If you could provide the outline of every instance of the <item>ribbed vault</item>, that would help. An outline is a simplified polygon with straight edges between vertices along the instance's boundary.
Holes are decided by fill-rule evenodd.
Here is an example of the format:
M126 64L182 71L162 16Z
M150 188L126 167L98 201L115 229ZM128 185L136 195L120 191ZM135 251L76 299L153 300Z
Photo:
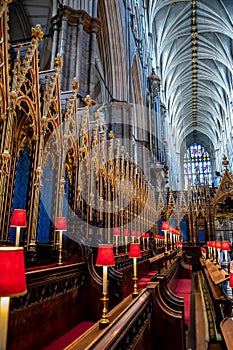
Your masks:
M233 0L197 0L178 1L158 0L153 2L153 32L156 43L157 68L161 76L162 88L162 97L168 109L168 121L171 126L172 133L176 135L176 146L179 152L184 151L184 145L189 146L193 141L205 144L212 154L219 148L231 112L233 76L232 56L233 38Z

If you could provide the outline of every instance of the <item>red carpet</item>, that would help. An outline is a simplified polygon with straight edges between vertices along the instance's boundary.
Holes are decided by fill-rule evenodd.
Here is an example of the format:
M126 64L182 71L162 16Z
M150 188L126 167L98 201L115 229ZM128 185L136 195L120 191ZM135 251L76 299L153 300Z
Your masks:
M175 292L176 295L184 298L184 314L185 322L189 327L190 323L190 301L192 285L191 279L179 279Z
M66 347L77 338L92 326L95 323L89 322L84 322L86 321L82 322L77 326L67 333L58 339L51 343L51 344L44 348L44 350L62 350Z

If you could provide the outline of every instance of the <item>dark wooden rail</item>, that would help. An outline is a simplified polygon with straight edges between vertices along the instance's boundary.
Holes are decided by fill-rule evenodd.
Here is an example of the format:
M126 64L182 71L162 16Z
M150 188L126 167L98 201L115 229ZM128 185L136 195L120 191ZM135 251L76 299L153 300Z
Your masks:
M142 290L137 298L133 298L129 296L122 301L119 305L109 312L108 316L111 324L105 329L100 329L98 322L71 344L65 350L88 350L92 349L99 350L124 350L130 349L141 350L151 350L157 348L161 350L185 350L184 327L182 316L182 311L174 310L165 303L160 286L159 282L151 282L146 289Z
M28 270L26 274L27 284L27 294L22 297L11 299L8 336L8 350L22 350L42 350L57 340L62 338L72 331L74 336L80 325L95 323L100 319L102 312L102 285L101 270L96 269L93 255L89 254L87 260L79 263L67 264L60 266L53 264L43 268L41 267ZM139 345L141 340L147 350L149 346L143 336L150 334L152 344L162 342L163 338L158 325L154 327L151 335L152 325L155 319L160 320L163 316L169 330L170 324L176 324L175 328L171 326L171 333L175 329L173 337L183 334L183 321L182 300L173 296L166 296L165 289L160 283L156 283L152 290L148 289L147 293L142 288L143 299L138 298L143 301L143 305L139 303L131 309L130 314L135 311L135 315L131 315L134 325L127 330L127 337L122 339L123 345L127 344L128 339L136 339L135 328L141 334L137 341ZM110 316L113 310L123 310L128 303L134 305L131 294L125 300L121 294L123 287L130 284L133 288L132 273L132 260L127 256L120 257L119 270L109 268L109 279L110 287L109 304ZM138 263L138 271L139 277L151 272L151 267L158 266L150 262L151 254L146 250ZM162 256L155 260L168 271L168 267L164 266L163 259L167 260L170 256ZM176 252L171 252L172 261ZM142 321L145 326L141 332ZM144 349L138 345L138 350ZM156 298L151 296L156 294ZM179 350L184 349L180 346Z
M109 282L111 297L110 299L115 300L114 306L118 303L121 296L122 300L125 296L126 297L133 292L133 284L132 280L133 274L133 270L132 259L129 258L128 254L118 255L120 256L115 257L115 264L114 268L110 269L109 274ZM139 280L147 276L152 272L151 276L152 280L156 274L161 272L165 265L167 265L167 261L172 260L177 255L177 251L171 251L166 255L163 253L153 256L151 250L142 251L142 256L137 262L137 272Z
M50 343L64 334L83 321L97 322L102 310L102 304L100 300L102 289L102 280L94 271L91 256L89 263L77 263L69 265L53 266L46 268L33 270L26 272L27 288L27 293L25 296L11 299L8 333L8 349L13 350L24 349L22 350L42 349Z
M216 314L217 318L217 325L219 330L219 325L222 320L224 317L228 317L231 315L232 307L232 300L229 299L224 291L224 290L221 285L221 283L226 282L229 278L229 276L227 276L212 263L214 262L208 261L210 260L204 261L204 265L203 272L205 277L208 285L211 297Z
M233 328L233 318L231 317L227 317L221 322L220 326L223 336L226 347L227 350L232 350L233 348L233 336L232 332Z
M229 337L227 329L223 321L231 315L232 305L232 300L229 299L222 288L221 283L225 282L230 278L213 263L209 260L203 260L201 257L200 262L202 270L198 271L197 277L198 285L198 292L196 295L196 321L202 317L202 327L196 322L197 335L201 338L207 349L225 349L225 343L229 342ZM225 331L225 337L224 334L224 329Z

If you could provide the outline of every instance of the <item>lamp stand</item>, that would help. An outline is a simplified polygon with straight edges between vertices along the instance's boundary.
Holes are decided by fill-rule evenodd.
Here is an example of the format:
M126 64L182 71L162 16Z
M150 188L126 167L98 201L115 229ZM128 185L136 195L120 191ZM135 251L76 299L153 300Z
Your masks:
M59 246L58 250L59 256L58 261L58 265L62 265L63 264L62 259L62 230L60 230L59 233Z
M108 318L107 319L107 314L108 310L107 305L109 298L108 299L108 294L107 292L103 292L102 295L104 296L100 299L103 303L103 305L102 316L99 322L99 327L102 328L107 327L110 322Z
M145 237L142 237L143 245L143 250L145 250Z
M20 243L20 226L16 226L16 233L15 242L15 246L18 247Z
M139 293L138 294L137 285L137 281L138 279L135 275L132 279L134 282L133 291L132 296L133 298L137 297Z
M228 260L228 251L226 250L224 250L226 264L226 268L225 275L228 276L229 276Z
M214 246L213 250L214 254L214 258L213 262L216 266L217 263L216 254L216 249Z
M221 268L220 263L220 250L218 247L217 252L217 260L216 258L217 262L218 268Z
M133 298L138 296L137 283L138 278L137 277L137 258L133 258L133 276L132 280L134 281L133 291L132 296Z
M168 254L167 247L167 232L168 231L164 230L164 240L165 248L164 255L167 255Z
M0 297L0 349L2 350L6 350L7 340L8 322L9 313L10 297L6 296L8 297Z
M118 237L116 234L115 238L116 244L115 254L118 255Z
M127 255L127 248L128 242L128 238L129 237L125 236L125 252Z

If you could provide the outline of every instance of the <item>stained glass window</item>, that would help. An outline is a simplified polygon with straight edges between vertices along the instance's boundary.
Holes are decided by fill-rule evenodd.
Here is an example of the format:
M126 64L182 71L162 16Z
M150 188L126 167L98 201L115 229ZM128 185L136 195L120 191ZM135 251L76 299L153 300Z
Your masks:
M189 147L184 155L184 174L185 188L191 187L197 185L207 185L211 186L213 181L212 174L212 167L209 154L207 150L201 144L195 143Z

